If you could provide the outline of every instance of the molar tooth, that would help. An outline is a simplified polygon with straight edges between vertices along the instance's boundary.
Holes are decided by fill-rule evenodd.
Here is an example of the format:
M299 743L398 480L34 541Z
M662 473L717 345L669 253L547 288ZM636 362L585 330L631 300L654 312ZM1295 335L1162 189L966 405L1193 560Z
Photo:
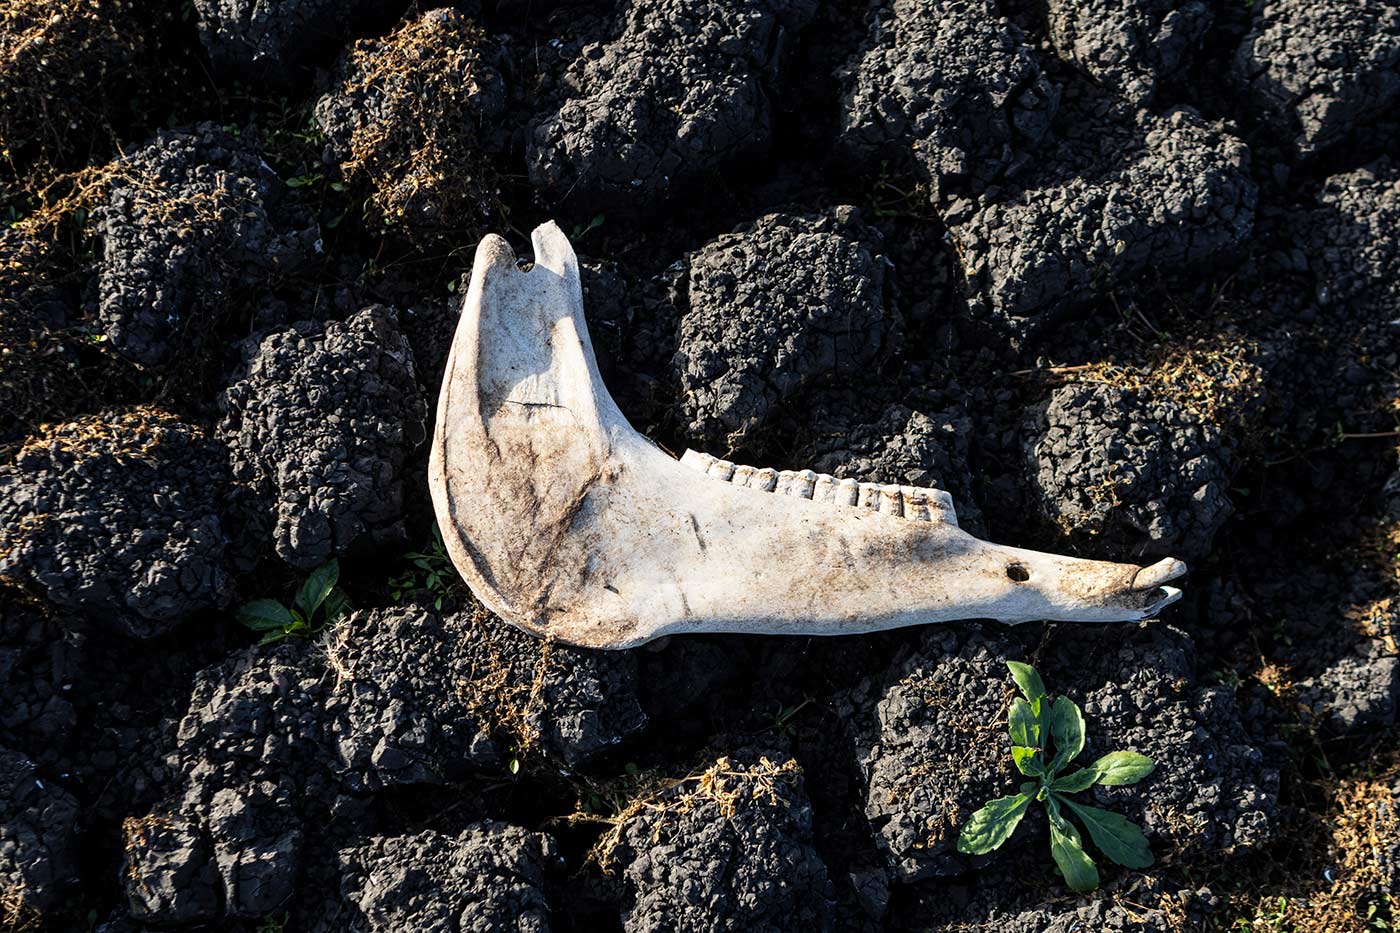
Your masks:
M807 469L798 472L793 485L793 495L810 500L813 496L817 475L814 471Z
M746 487L750 486L755 472L755 468L749 465L736 465L732 480L733 485Z
M707 470L707 474L712 477L728 482L735 472L735 466L733 462L725 460L716 460L709 465Z
M841 505L856 506L859 500L860 493L859 484L853 479L847 478L839 481L835 502Z
M698 470L702 473L707 472L711 464L715 462L716 458L709 454L691 449L687 449L686 453L681 457L681 462L686 465Z
M874 483L862 483L857 487L860 491L860 498L856 499L856 504L859 508L866 509L876 512L880 511L880 487Z
M836 503L838 494L839 484L835 477L828 474L816 474L812 496L813 502L824 503Z
M797 478L797 472L789 470L783 470L778 472L775 490L776 494L789 495L793 495L793 485Z
M923 494L923 490L919 490L905 487L901 490L905 517L912 520L923 521L934 521L927 496Z
M772 468L763 468L756 471L750 483L750 487L769 492L774 490L776 486L778 478L778 472Z
M880 490L879 511L884 514L901 517L904 515L903 502L900 486L891 484L885 486Z
M954 525L958 524L955 507L951 494L944 490L933 488L929 488L927 492L932 519L936 521L944 521Z

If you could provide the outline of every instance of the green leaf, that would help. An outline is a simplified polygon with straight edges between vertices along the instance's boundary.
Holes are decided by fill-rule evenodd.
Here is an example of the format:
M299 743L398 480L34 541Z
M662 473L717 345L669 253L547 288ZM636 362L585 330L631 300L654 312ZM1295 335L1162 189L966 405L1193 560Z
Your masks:
M1056 798L1052 796L1045 802L1050 823L1052 857L1069 887L1074 890L1082 893L1094 890L1099 886L1099 873L1091 858L1084 852L1078 831L1061 815Z
M1038 749L1024 746L1012 746L1012 755L1015 765L1022 774L1028 776L1041 776L1044 772L1044 765L1037 757Z
M295 604L309 619L314 614L337 584L339 573L338 561L333 558L310 573L296 598Z
M236 620L245 626L256 631L265 631L271 629L280 629L294 621L294 617L290 610L275 599L257 599L246 603L236 611Z
M353 607L347 593L336 587L327 597L324 603L324 620L326 624L334 623L349 613Z
M982 808L973 814L961 830L957 843L957 851L966 854L980 855L994 850L1001 846L1012 834L1024 815L1030 802L1030 797L1024 793L991 800Z
M1045 696L1046 692L1040 675L1030 666L1021 662L1007 661L1007 665L1013 678L1028 702L1033 702Z
M1098 772L1092 767L1079 769L1068 774L1057 778L1051 783L1051 791L1070 793L1079 792L1087 789L1095 784L1099 776Z
M1146 838L1139 827L1118 813L1078 803L1063 797L1062 801L1083 822L1098 849L1111 860L1129 868L1146 868L1152 865L1154 860Z
M1033 707L1022 698L1018 697L1013 700L1008 720L1008 729L1013 745L1038 748L1042 745L1039 717Z
M1138 753L1129 751L1120 751L1106 754L1094 762L1091 767L1099 772L1098 783L1111 786L1129 785L1135 783L1150 774L1156 766L1152 759Z
M1060 696L1054 701L1049 714L1051 731L1054 741L1056 752L1049 770L1054 773L1069 763L1082 752L1084 744L1084 721L1082 713L1078 706L1066 696Z
M267 632L258 642L258 647L279 641L287 637L287 632L280 630Z

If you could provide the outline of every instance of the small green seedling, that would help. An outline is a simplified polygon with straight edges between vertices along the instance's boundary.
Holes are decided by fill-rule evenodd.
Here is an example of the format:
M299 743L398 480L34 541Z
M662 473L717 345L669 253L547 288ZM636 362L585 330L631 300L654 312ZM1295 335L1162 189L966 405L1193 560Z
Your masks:
M1071 800L1068 795L1086 790L1096 784L1116 786L1133 784L1150 774L1156 762L1136 752L1122 751L1106 754L1087 767L1061 774L1084 749L1084 718L1078 706L1063 695L1050 702L1039 674L1026 663L1006 662L1023 696L1014 699L1009 718L1013 762L1021 773L1033 779L1020 785L1018 794L993 800L971 816L960 832L956 850L965 854L981 855L997 849L1011 837L1033 800L1043 802L1049 819L1051 855L1069 887L1081 893L1097 889L1100 880L1097 868L1085 851L1077 828L1067 820L1067 810L1082 822L1100 853L1128 868L1147 868L1154 859L1142 830L1119 814ZM1055 754L1050 758L1051 738Z
M252 630L264 633L258 644L263 645L279 641L290 636L312 637L348 613L351 607L347 594L337 586L339 573L338 560L332 559L310 574L297 594L291 608L276 599L265 598L249 601L238 609L236 617L239 622Z
M445 599L459 580L444 545L440 530L435 525L432 530L433 540L425 552L409 552L404 554L404 559L410 562L414 568L389 579L389 588L393 600L400 601L413 591L421 589L427 590L433 594L435 608L441 611Z

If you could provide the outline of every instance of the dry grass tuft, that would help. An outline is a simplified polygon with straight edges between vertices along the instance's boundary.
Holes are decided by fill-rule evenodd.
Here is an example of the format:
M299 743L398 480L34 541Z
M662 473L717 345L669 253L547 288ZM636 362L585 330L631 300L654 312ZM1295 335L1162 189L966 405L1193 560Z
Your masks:
M318 107L318 113L335 114L330 122L347 117L353 122L347 145L349 156L340 166L348 182L367 187L366 218L371 224L415 238L438 239L472 224L472 219L496 216L498 181L476 142L482 114L500 94L499 79L484 59L488 45L485 32L453 10L434 10L408 22L384 38L358 41L349 52L344 83Z
M30 904L22 887L10 887L0 891L0 933L29 933L42 929L43 916Z
M39 432L27 440L20 451L20 457L43 450L55 451L69 457L77 465L102 457L124 464L156 465L151 456L170 440L172 433L199 435L200 429L184 422L177 416L164 410L148 406L139 406L111 415L85 416L63 424L42 426Z
M114 88L128 77L137 58L144 53L150 35L137 16L137 4L127 0L0 0L0 159L11 167L34 154L61 159L73 155L85 143L81 133L105 130L109 116L125 103L125 95L113 94Z
M737 765L727 756L721 756L706 768L694 770L681 778L668 778L655 771L630 773L608 781L596 782L581 776L582 786L589 795L605 800L613 812L609 815L592 812L581 797L575 812L561 819L566 824L601 823L609 827L588 851L587 861L597 865L605 874L612 875L616 869L615 853L629 824L643 812L663 816L687 812L699 806L714 803L723 818L730 819L751 806L781 806L780 785L794 786L802 780L802 770L794 758L778 764L763 756L752 766ZM662 825L658 822L651 841L657 840Z
M1326 818L1317 822L1321 839L1304 870L1292 873L1292 883L1284 892L1237 894L1230 906L1230 913L1237 917L1230 929L1239 933L1379 933L1392 928L1396 905L1394 860L1400 847L1400 803L1395 792L1400 770L1394 763L1381 775L1360 777L1339 781L1333 788Z
M1143 365L1123 365L1111 362L1100 362L1074 370L1073 381L1102 383L1132 390L1145 391L1170 400L1206 424L1219 425L1238 424L1260 409L1266 400L1265 375L1256 360L1260 347L1253 339L1229 331L1205 338L1193 338L1154 345Z
M537 747L540 737L538 718L544 707L544 685L552 663L553 641L545 640L538 643L538 651L530 678L521 678L518 667L510 662L519 652L507 641L519 637L513 629L493 616L473 599L469 617L475 637L484 648L484 659L469 672L458 688L469 711L491 725L493 731L505 737L521 760Z

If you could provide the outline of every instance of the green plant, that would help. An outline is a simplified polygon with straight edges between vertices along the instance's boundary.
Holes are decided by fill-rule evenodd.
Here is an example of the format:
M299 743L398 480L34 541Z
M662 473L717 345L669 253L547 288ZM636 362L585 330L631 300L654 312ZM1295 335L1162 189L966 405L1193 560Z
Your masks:
M971 816L960 832L956 848L964 854L985 854L998 848L1009 839L1034 800L1044 804L1049 819L1051 855L1069 887L1081 893L1097 889L1100 880L1097 867L1085 851L1079 831L1067 820L1066 809L1082 822L1100 853L1128 868L1147 868L1154 860L1142 830L1121 815L1071 800L1068 795L1086 790L1096 784L1116 786L1133 784L1150 774L1156 762L1131 750L1108 753L1087 767L1062 773L1083 750L1085 737L1084 718L1078 706L1063 695L1050 702L1039 674L1026 663L1006 662L1023 696L1013 700L1008 723L1014 764L1023 775L1033 779L1022 784L1015 795L992 800ZM1055 756L1049 755L1052 738Z
M284 933L289 917L289 913L285 912L279 915L271 915L263 918L256 929L256 933Z
M277 600L269 598L257 599L247 602L237 610L236 617L239 622L252 630L264 633L258 644L265 645L291 636L312 637L347 614L352 608L347 594L337 586L339 574L338 560L332 559L308 575L290 607Z
M414 590L427 590L435 596L434 605L436 609L441 610L444 600L458 579L442 539L440 530L433 526L433 540L423 552L407 552L403 558L412 564L412 568L399 575L389 578L390 595L396 600L401 600Z
M263 918L257 928L257 933L283 933L288 919L289 914L285 912L279 915L273 915Z
M605 215L600 213L592 217L590 221L586 224L575 224L571 232L570 239L573 241L578 241L592 231L601 227L605 221Z

